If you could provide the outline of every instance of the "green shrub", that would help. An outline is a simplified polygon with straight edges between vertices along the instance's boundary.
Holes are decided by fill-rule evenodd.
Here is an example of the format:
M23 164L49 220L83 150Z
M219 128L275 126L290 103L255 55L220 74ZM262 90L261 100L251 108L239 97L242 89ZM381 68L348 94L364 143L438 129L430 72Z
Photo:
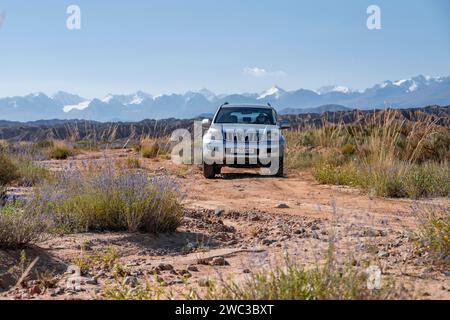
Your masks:
M55 142L52 140L40 140L35 143L35 147L39 149L49 149L54 147L55 146Z
M97 230L128 230L132 232L139 231L153 233L175 231L182 221L183 213L176 187L168 177L158 177L150 178L146 172L139 170L126 171L116 170L114 164L105 168L83 172L74 170L63 173L52 181L48 181L37 188L30 207L39 214L45 213L53 218L57 232Z
M141 144L141 151L142 157L147 158L154 158L158 156L160 150L159 145L158 143L149 139L144 139Z
M444 266L448 270L450 267L450 206L444 207L440 207L425 207L419 208L418 214L419 228L417 233L419 248L422 252L427 252L433 263Z
M141 153L142 157L146 158L167 157L170 155L170 146L168 142L166 142L162 139L156 139L146 138L142 140L141 141L139 148L138 148Z
M18 183L22 186L33 186L45 180L51 179L52 175L50 171L46 168L40 165L33 161L26 159L19 159L16 164L17 168L18 176Z
M18 171L16 165L4 154L0 153L0 185L5 185L12 182L13 181L18 178Z
M316 160L320 157L318 153L305 151L306 152L290 152L286 153L285 157L285 161L284 163L286 168L294 170L299 169L304 169L311 168Z
M328 159L326 158L314 165L313 174L317 181L324 184L347 185L347 186L360 187L368 191L372 191L379 196L398 198L405 197L414 198L444 196L448 196L450 192L450 166L446 163L409 164L399 161L380 163L374 165L365 163L359 160L353 160L340 164L334 159Z
M30 214L22 207L15 205L7 205L7 206L0 208L0 249L17 249L36 242L43 239L48 226L47 220L40 215Z
M141 162L138 158L130 157L126 159L127 163L127 167L130 169L137 169L141 168Z
M57 160L65 160L69 158L73 153L71 149L66 146L60 145L59 145L50 149L49 153L50 157L51 158Z
M211 282L206 294L200 295L194 292L191 297L203 299L238 300L358 300L387 299L397 297L399 293L392 284L384 283L382 289L376 290L367 289L367 277L366 273L350 266L339 266L333 263L328 263L321 267L317 266L311 269L306 269L289 261L286 266L258 272L251 275L242 281L227 281L217 284Z
M342 154L348 156L355 154L356 151L356 147L352 144L348 143L344 145L343 145L341 149Z

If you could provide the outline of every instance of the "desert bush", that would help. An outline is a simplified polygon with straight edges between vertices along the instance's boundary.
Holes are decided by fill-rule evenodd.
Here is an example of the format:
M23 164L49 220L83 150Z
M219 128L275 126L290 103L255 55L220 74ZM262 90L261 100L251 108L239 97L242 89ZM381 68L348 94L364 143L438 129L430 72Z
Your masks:
M55 142L52 140L41 140L36 142L35 143L35 147L38 149L49 149L54 147L55 146Z
M296 169L309 165L313 168L313 174L320 183L344 185L360 187L381 196L394 197L409 197L414 198L440 196L447 196L450 191L450 167L447 159L450 153L450 129L436 125L429 117L413 123L397 120L394 112L386 111L381 118L376 118L359 125L325 125L319 128L312 128L297 132L288 133L286 139L288 152L286 156L288 167ZM309 159L302 147L313 147L318 156Z
M447 269L450 267L450 206L445 207L441 206L429 207L422 207L417 210L417 216L419 224L417 235L418 242L420 251L428 253L431 261L437 265L441 265Z
M154 158L158 156L160 150L159 145L157 142L151 139L146 138L141 141L141 145L140 150L143 158Z
M79 140L81 141L77 141L74 145L74 149L78 150L95 151L99 151L100 149L100 143L97 142L92 140Z
M355 187L359 187L372 192L379 196L399 198L402 197L419 198L423 197L448 196L450 192L450 167L447 162L441 163L410 164L396 160L372 164L367 164L358 160L352 160L340 164L336 162L336 158L328 159L323 157L322 160L316 163L313 169L313 174L317 181L326 184L345 185Z
M64 142L62 141L55 141L52 147L50 147L48 151L49 155L50 158L58 160L64 160L68 158L74 154L74 153L73 149Z
M169 143L164 141L160 139L156 139L147 138L143 139L142 138L139 148L138 148L141 153L142 157L147 158L154 158L164 156L162 157L168 156L170 152L170 148Z
M0 153L4 152L8 149L9 145L8 141L1 139L0 140Z
M141 168L141 163L139 159L138 158L130 157L126 159L127 163L127 167L130 169L137 169Z
M52 175L50 171L46 168L42 166L31 160L22 158L16 161L17 170L18 174L18 183L20 186L24 186L28 187L33 186L45 180L51 179Z
M331 261L327 262L323 266L317 265L310 269L306 269L289 260L284 265L257 272L240 281L228 281L224 280L220 283L209 282L209 286L206 293L202 294L191 292L190 298L198 299L251 300L365 300L386 299L397 297L399 292L392 283L384 283L383 288L376 290L370 290L367 286L367 273L351 266L339 265Z
M91 166L85 171L73 169L63 173L52 181L48 181L37 188L30 205L40 214L44 213L51 216L56 223L57 230L61 232L96 230L128 230L132 232L139 231L153 233L175 231L182 221L183 217L183 211L179 201L179 195L173 182L167 177L156 177L150 178L147 173L141 170L116 170L114 165L109 165L104 168L98 168Z
M30 214L23 205L13 204L9 204L4 207L0 208L0 249L16 249L36 242L42 240L49 225L48 221L41 215Z
M13 182L21 186L31 186L45 179L49 179L51 176L49 170L39 165L32 157L32 152L21 146L22 147L7 150L3 153L0 153L0 184L4 185Z
M285 156L285 161L284 163L286 168L294 170L299 169L304 169L311 168L314 164L320 158L320 154L316 152L304 151L300 152L287 152Z
M118 284L114 285L108 285L103 287L101 292L98 298L106 300L162 300L163 290L160 286L152 285L149 281L144 285L139 285L132 287L123 283ZM169 299L172 298L169 294Z
M11 159L5 155L7 154L0 153L0 185L5 185L9 183L18 178L19 174L18 175L18 170L16 166Z

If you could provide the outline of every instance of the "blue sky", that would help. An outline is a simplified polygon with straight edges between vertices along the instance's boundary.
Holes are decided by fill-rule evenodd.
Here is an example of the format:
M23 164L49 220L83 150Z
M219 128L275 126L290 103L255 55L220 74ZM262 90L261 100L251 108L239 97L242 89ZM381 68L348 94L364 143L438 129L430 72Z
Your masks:
M301 88L315 89L324 85L336 84L361 89L385 80L398 80L420 74L436 76L450 75L450 0L341 0L290 1L240 0L215 1L207 0L168 0L164 1L114 0L29 1L21 0L0 0L0 12L6 13L0 32L0 96L20 95L40 91L51 94L58 90L73 92L89 98L110 93L129 93L140 90L155 94L178 92L208 88L218 93L245 92L259 92L275 84L289 90ZM366 26L366 9L371 3L381 7L382 30L369 31ZM66 28L66 8L71 4L80 5L82 30L70 31Z

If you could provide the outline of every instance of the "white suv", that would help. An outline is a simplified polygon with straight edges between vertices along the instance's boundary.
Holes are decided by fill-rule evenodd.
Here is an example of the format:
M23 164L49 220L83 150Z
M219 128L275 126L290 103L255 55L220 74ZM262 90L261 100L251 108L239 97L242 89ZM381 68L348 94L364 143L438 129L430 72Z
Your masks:
M262 174L283 176L284 149L285 141L280 129L287 129L291 126L286 122L278 123L276 110L269 105L233 105L226 103L219 107L210 125L209 119L203 120L203 126L210 126L203 138L203 172L205 177L209 179L214 178L216 174L220 174L222 167L257 167L268 168Z

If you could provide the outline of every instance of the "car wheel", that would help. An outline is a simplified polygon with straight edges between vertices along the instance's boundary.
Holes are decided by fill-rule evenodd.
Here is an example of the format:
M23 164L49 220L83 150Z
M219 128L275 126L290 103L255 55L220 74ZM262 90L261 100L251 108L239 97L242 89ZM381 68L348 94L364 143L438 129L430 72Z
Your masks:
M203 163L203 174L205 178L209 179L213 179L215 176L216 172L215 165L209 165L205 163Z
M284 157L280 157L279 162L279 167L275 175L275 176L279 177L283 177L284 175Z

